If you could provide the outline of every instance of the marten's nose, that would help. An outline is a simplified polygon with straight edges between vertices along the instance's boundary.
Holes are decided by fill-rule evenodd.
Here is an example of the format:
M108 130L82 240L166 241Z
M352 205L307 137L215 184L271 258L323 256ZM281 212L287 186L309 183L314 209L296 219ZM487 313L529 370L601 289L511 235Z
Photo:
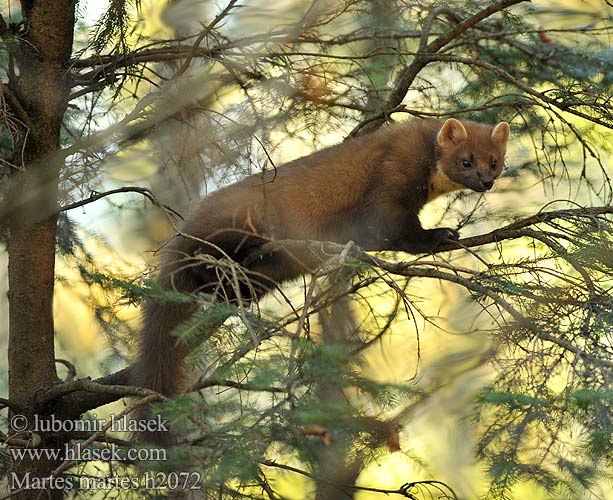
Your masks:
M488 189L488 190L492 188L493 184L493 181L491 180L487 180L489 181L482 181L481 183L484 188Z

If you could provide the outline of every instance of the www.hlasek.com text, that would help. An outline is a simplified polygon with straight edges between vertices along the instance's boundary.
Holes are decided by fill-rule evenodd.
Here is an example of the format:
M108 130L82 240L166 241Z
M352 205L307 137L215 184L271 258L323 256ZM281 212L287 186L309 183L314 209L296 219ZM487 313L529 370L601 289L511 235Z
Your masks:
M112 461L119 462L128 462L163 461L167 461L167 450L164 448L128 448L120 447L114 444L106 445L103 447L94 446L84 447L79 443L72 445L66 443L63 448L12 448L9 450L11 456L14 461L21 461L25 459L38 461L43 460L84 462L101 461L108 462Z

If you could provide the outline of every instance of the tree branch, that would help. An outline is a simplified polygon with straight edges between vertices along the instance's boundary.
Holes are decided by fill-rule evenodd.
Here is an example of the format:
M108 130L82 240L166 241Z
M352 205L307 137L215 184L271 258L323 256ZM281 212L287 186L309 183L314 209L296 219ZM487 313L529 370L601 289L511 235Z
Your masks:
M85 412L113 402L129 394L122 395L116 391L112 390L108 392L81 390L77 389L66 394L53 401L53 405L56 415L61 416L67 419L75 419ZM133 365L130 366L106 376L90 381L97 386L110 386L116 388L119 386L129 387L132 377Z
M590 207L575 209L570 209L542 212L536 214L514 222L503 227L484 234L459 240L458 242L451 242L442 245L432 253L436 253L463 248L469 248L497 242L507 239L514 239L522 237L526 235L517 230L536 224L548 222L555 219L562 219L574 217L587 217L592 218L599 215L609 214L613 214L613 206L604 206L600 207Z
M355 484L340 484L336 481L330 480L323 478L316 474L271 460L263 460L258 463L267 467L271 467L293 472L318 481L328 482L340 488L344 488L357 491L367 491L386 494L386 495L397 494L412 499L416 498L410 493L410 489L414 489L421 485L438 485L448 489L452 496L438 498L458 499L451 488L446 484L442 482L433 480L429 480L406 483L398 489L394 490L375 488L363 486L359 486Z
M4 40L6 40L10 34L10 31L8 26L4 18L0 12L0 37Z
M183 59L191 55L193 57L213 57L216 53L215 51L203 48L197 48L190 45L178 45L159 48L139 50L125 55L105 55L72 61L71 68L82 68L95 67L87 73L79 75L75 78L75 84L80 85L88 83L94 83L99 76L103 75L106 79L109 73L122 68L148 62L154 62L173 61Z
M330 242L312 241L283 240L268 243L249 256L248 260L254 261L261 256L276 251L282 248L293 255L299 255L301 259L311 259L314 268L336 255L346 254L347 258L367 263L390 273L410 277L427 277L456 283L472 291L489 297L504 309L521 325L532 330L537 338L553 343L599 366L613 368L613 362L601 359L586 352L564 339L557 338L543 332L534 330L523 315L496 292L468 278L452 273L424 267L427 263L419 262L388 262L366 252L357 247ZM77 416L88 410L110 403L125 396L132 395L143 396L139 388L129 387L132 365L120 371L93 381L81 380L49 389L39 397L43 404L55 399L57 414ZM431 253L439 253L454 250L470 248L526 236L525 228L534 225L549 222L556 219L567 219L577 217L590 218L613 213L613 206L602 206L541 212L514 222L491 232L442 245ZM193 385L195 390L218 385L247 390L263 390L284 393L284 389L271 387L263 388L226 380L206 379ZM112 386L108 390L100 386Z
M23 127L30 129L31 127L31 122L29 116L23 107L18 99L13 92L9 89L5 83L0 81L0 89L2 96L19 121L20 121Z
M613 213L613 206L604 206L573 209L568 209L544 212L540 212L532 216L517 221L487 233L441 244L430 253L435 254L453 250L470 248L498 242L509 239L515 239L524 237L525 233L519 230L529 226L550 221L556 219L561 219L573 217L593 217L600 215ZM256 251L249 255L244 264L249 264L264 255L277 251L281 248L301 257L310 253L317 256L320 262L325 260L334 255L339 254L345 249L346 245L330 242L291 240L280 240L265 244Z
M432 24L436 16L441 13L448 13L448 9L435 8L429 14L424 24L418 53L410 65L400 72L391 93L376 113L359 124L351 131L350 136L371 132L379 128L385 121L391 111L401 104L411 85L421 70L432 61L430 56L440 50L468 29L486 18L499 11L527 0L503 0L490 3L489 6L459 23L429 44L427 42Z
M102 192L92 191L89 197L85 199L59 207L58 208L57 212L68 211L91 203L110 195L121 193L126 193L133 192L138 193L144 196L154 204L173 214L181 219L183 218L179 213L167 205L161 203L150 189L143 187L132 186L130 187L124 187Z
M120 397L133 396L146 397L156 393L148 389L120 384L104 384L94 381L89 378L85 378L66 383L54 385L39 392L36 396L36 406L42 407L50 402L70 394L81 391L92 393L116 396Z
M96 56L85 59L73 61L71 67L76 68L95 66L90 72L75 76L75 85L88 85L88 87L71 95L70 100L98 89L97 84L106 85L114 80L114 72L119 69L141 63L180 60L185 59L174 77L180 76L188 69L194 57L213 57L220 52L200 48L200 44L216 25L223 20L234 7L238 0L231 0L228 4L198 36L191 46L180 45L136 51L131 54Z
M183 63L177 72L175 77L179 76L185 72L189 67L194 56L203 40L219 22L221 22L234 7L238 0L230 0L227 5L206 27L199 35L195 41L192 49Z
M442 61L459 63L483 68L493 73L498 77L522 90L528 94L543 102L551 105L561 110L608 128L613 130L613 120L606 121L575 109L574 106L584 106L597 105L606 108L611 105L607 103L602 104L585 102L580 100L571 101L554 99L548 96L543 92L539 92L504 70L492 64L472 58L467 58L443 54L438 54L425 57L431 61Z
M206 388L215 387L223 387L248 391L268 392L275 393L287 393L289 389L281 387L273 387L259 386L237 382L230 380L222 380L215 378L207 378L199 381L188 389L189 392L196 391Z
M420 261L391 263L368 253L358 247L351 247L347 252L347 245L329 242L283 240L265 244L247 258L248 262L281 249L305 262L306 266L316 267L336 255L347 253L347 257L376 267L390 273L407 277L424 277L438 279L458 284L471 291L490 298L513 318L519 326L528 330L538 339L553 343L598 366L613 368L613 362L591 355L565 339L556 337L546 333L537 328L519 311L499 294L491 288L484 286L473 280L451 272L446 272L426 267ZM543 212L482 235L444 244L431 253L436 253L463 248L468 248L491 243L497 243L503 240L526 237L526 227L560 218L583 217L593 218L600 215L613 213L613 206L605 206L580 209L573 209Z

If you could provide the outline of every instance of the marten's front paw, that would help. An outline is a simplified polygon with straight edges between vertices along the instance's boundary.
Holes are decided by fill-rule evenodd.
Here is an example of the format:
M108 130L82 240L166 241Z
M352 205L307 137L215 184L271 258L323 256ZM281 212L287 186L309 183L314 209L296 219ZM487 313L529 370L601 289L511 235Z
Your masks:
M433 230L432 237L433 246L435 247L447 240L458 240L460 236L458 231L454 229L450 228L438 228Z

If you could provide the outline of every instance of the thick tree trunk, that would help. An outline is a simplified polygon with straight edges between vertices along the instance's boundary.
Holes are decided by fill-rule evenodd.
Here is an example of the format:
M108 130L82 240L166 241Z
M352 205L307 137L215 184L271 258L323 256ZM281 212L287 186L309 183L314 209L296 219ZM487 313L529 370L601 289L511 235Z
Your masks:
M31 426L36 410L33 397L36 391L56 381L54 346L53 303L57 197L59 173L62 164L57 153L60 142L60 128L66 108L69 88L68 69L72 48L75 17L75 0L24 0L21 7L26 28L18 46L12 50L19 72L9 83L9 87L19 101L29 120L24 146L16 150L16 160L26 168L14 179L9 226L9 395L13 414L24 414ZM57 464L49 460L26 460L12 463L13 476L21 482L28 472L31 477L48 477ZM16 498L24 499L37 498L41 491L30 490L19 494ZM39 435L43 441L41 447L53 447L52 443L44 442L45 436ZM52 497L62 496L60 491L50 493Z

